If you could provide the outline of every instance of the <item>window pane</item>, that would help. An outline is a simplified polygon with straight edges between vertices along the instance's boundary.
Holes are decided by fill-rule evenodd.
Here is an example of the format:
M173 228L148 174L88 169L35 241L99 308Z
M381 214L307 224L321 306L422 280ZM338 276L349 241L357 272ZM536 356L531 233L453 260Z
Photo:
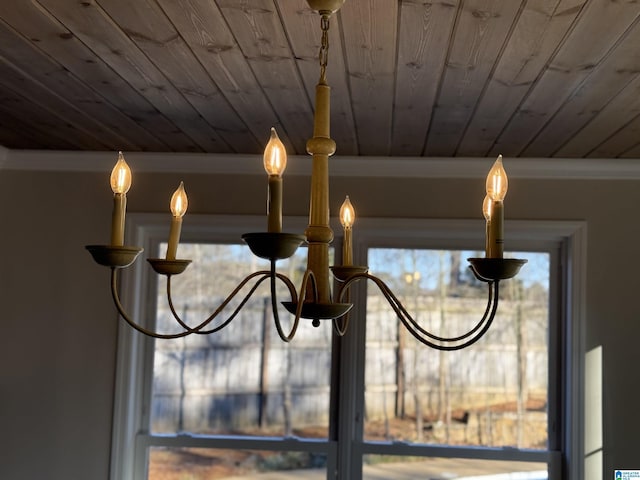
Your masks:
M544 480L548 478L547 464L543 463L452 458L398 457L375 455L366 455L364 461L363 480L413 480L418 478L431 479L450 478L481 479L490 480L495 479Z
M501 283L499 311L490 330L479 342L461 351L441 352L418 343L399 322L377 289L369 288L367 313L365 389L365 438L369 440L392 440L459 445L502 446L541 449L547 448L549 255L545 253L519 253L512 256L530 260L517 277ZM372 272L385 280L417 321L430 332L445 336L461 334L471 329L484 313L487 300L487 285L476 280L466 266L466 258L480 256L471 252L395 249L370 249L369 264Z
M201 434L290 435L310 437L326 437L328 427L331 354L331 335L330 324L314 329L309 322L302 319L294 341L289 343L282 342L274 326L271 310L269 282L264 281L234 320L221 331L208 335L193 335L177 340L156 340L155 348L151 427L154 433L191 432ZM182 244L179 257L194 260L184 273L172 279L172 296L176 310L192 327L208 317L245 276L254 271L268 269L268 262L257 259L244 245L196 244ZM159 330L169 332L180 330L167 305L165 277L158 279L157 321ZM278 270L290 277L297 286L305 267L306 249L300 249L301 253L289 260L278 264ZM280 314L286 333L290 328L293 317L280 306ZM289 300L288 291L278 282L279 301ZM243 296L238 297L223 318L227 318ZM212 326L221 324L222 319L213 321Z
M327 475L326 470L327 459L326 454L310 452L282 451L232 450L201 448L173 448L153 447L149 453L149 469L148 480L202 480L221 479L246 480L251 479L278 480L294 479L325 480Z

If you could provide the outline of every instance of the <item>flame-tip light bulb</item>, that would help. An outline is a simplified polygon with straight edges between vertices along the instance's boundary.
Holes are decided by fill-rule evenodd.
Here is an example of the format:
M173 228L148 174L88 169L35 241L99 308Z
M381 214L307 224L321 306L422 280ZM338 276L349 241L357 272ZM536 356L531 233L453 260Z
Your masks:
M117 161L111 173L110 180L111 188L114 194L114 204L112 213L111 246L123 246L124 242L124 232L126 209L126 195L130 188L132 183L132 176L131 171L123 156L122 152L119 152Z
M263 159L264 163L264 167L269 176L268 181L268 195L267 204L268 226L268 232L279 233L282 229L282 194L283 190L282 175L286 167L287 161L287 154L284 145L278 136L276 130L272 126L271 131L270 139L265 149Z
M492 258L502 258L504 246L504 208L503 201L506 195L508 188L508 178L502 162L502 155L499 155L494 163L487 176L486 183L486 194L490 201L485 200L487 203L485 216L488 220L487 257ZM483 204L483 212L486 208Z
M340 209L340 221L344 230L343 257L342 264L345 266L350 266L353 262L352 229L353 224L355 220L355 210L350 200L348 195L347 195Z
M166 259L169 260L175 260L181 231L182 218L186 212L188 205L188 198L185 191L183 182L181 181L179 186L173 194L170 203L170 208L172 213L172 217L170 229L169 240L167 248Z

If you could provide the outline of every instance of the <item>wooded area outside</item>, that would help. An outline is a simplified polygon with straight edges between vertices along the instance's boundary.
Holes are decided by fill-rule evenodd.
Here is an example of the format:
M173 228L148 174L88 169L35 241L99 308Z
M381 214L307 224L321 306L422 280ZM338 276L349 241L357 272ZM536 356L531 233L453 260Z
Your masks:
M175 341L156 341L153 391L152 430L159 433L186 432L204 434L226 434L293 435L300 426L305 429L304 436L326 437L328 430L331 356L331 332L329 323L315 329L309 321L302 321L294 341L287 343L281 341L273 325L268 283L264 282L230 324L218 332L208 335L195 335ZM260 269L268 269L268 264L252 255L246 247L237 245L183 244L183 255L194 260L193 264L172 286L175 306L191 325L196 325L209 316L245 275ZM297 255L279 264L279 269L299 284L306 265L306 251L302 249ZM158 325L167 332L176 329L176 323L167 307L164 284L158 286ZM292 317L281 308L282 323L288 332ZM288 300L288 292L278 283L280 300ZM238 303L237 299L224 311L231 313Z
M367 332L365 384L366 417L365 437L372 440L398 440L416 442L528 448L547 448L547 407L549 314L548 309L549 260L547 254L537 254L531 257L531 269L518 278L504 283L497 317L487 335L470 348L452 352L435 351L424 346L411 337L389 309L382 295L370 288L367 300ZM461 267L465 252L447 251L388 249L370 249L369 256L370 267L390 285L416 320L429 331L445 336L461 334L471 329L479 320L486 305L486 286L474 279L470 271ZM432 278L424 279L419 272L431 272ZM479 256L467 251L469 256Z
M472 347L460 352L438 352L417 343L402 327L398 329L398 319L373 287L368 288L366 334L365 399L365 439L465 445L547 448L548 309L549 261L547 254L534 254L531 272L505 284L501 294L499 313L488 335ZM156 343L152 403L152 431L158 433L233 434L324 438L328 435L331 368L331 326L328 322L316 329L303 320L295 339L287 344L279 339L272 322L268 285L261 286L231 325L216 333ZM445 335L466 331L479 320L486 306L486 288L460 265L467 252L388 249L369 250L370 269L388 283L423 327ZM200 324L245 275L266 266L239 245L181 244L182 256L194 259L193 265L172 284L175 307L190 325ZM172 331L176 324L166 306L164 284L158 284L158 326L165 331ZM303 248L301 253L278 267L296 281L305 269ZM428 272L430 278L422 278L418 272ZM287 313L281 313L285 323L290 321Z

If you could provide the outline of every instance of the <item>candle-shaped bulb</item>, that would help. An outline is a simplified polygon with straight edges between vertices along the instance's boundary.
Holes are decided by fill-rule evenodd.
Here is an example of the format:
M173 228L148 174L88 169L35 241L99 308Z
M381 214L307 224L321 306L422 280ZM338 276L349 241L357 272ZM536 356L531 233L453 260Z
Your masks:
M503 201L506 195L508 187L508 180L507 175L502 163L502 155L499 155L489 172L486 181L486 193L492 200L500 202Z
M111 187L114 193L119 194L126 194L131 187L132 179L131 171L123 156L122 152L118 152L118 159L111 173L110 180Z
M344 228L352 228L355 218L355 210L353 206L350 201L348 194L340 209L340 222Z
M264 156L264 167L269 176L268 181L267 215L268 217L268 232L275 233L280 233L282 228L282 196L283 194L282 175L285 169L287 161L287 155L283 144L279 138L275 129L272 126L270 139L265 149Z
M272 126L271 131L270 139L264 151L264 168L269 175L282 176L283 173L286 167L287 157L286 151L284 145L278 136L276 130Z
M184 186L183 182L181 181L179 186L173 194L171 199L170 206L171 212L174 217L182 217L186 212L188 205L188 200Z
M182 181L179 186L173 194L170 203L170 208L173 216L170 226L169 240L167 245L166 260L175 260L181 232L182 218L187 209L188 203L188 199Z
M344 266L351 266L353 262L352 230L352 227L355 220L355 210L348 197L347 195L340 209L340 221L344 229L343 250L343 257L342 262Z
M132 179L131 171L124 158L122 152L119 152L117 161L111 173L110 180L111 188L114 194L114 205L112 213L111 246L123 246L124 242L125 217L126 213L126 194L131 187Z
M503 201L506 195L508 187L508 179L502 163L502 155L499 155L487 176L486 183L486 196L483 208L487 222L487 233L486 254L488 258L502 258L504 245L504 208Z

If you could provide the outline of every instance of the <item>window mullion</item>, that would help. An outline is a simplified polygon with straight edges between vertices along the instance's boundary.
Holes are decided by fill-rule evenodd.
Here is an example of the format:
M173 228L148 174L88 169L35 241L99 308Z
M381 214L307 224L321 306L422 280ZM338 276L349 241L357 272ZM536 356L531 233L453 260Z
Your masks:
M337 463L337 479L362 480L362 458L360 446L363 437L364 397L364 380L366 300L366 282L358 282L350 289L351 301L355 302L351 315L349 327L346 334L339 340L340 369L338 424L337 436L338 442ZM354 243L354 264L366 265L366 247L361 238Z

